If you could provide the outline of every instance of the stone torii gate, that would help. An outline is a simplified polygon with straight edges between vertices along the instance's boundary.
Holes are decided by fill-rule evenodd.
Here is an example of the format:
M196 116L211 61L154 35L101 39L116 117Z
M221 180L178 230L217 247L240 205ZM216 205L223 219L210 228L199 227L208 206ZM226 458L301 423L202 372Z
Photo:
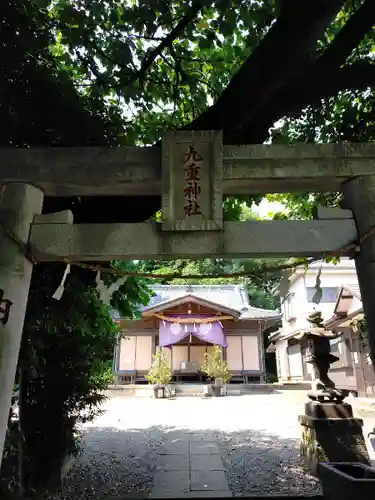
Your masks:
M0 149L0 181L3 187L0 203L0 288L3 292L1 308L5 316L0 327L0 457L2 453L33 264L25 255L25 247L30 248L36 261L102 261L134 259L162 259L220 257L232 258L249 257L265 257L320 256L326 252L342 255L345 248L370 230L375 223L375 144L275 145L223 146L221 131L167 133L161 147L135 148L88 148ZM347 210L335 209L320 209L316 220L300 221L269 221L223 222L222 209L223 195L303 191L340 191L344 192ZM159 224L152 222L129 224L73 224L73 215L68 211L41 216L44 194L51 196L81 196L120 195L143 196L160 194L162 198L163 222ZM370 342L373 362L375 358L375 310L372 301L375 296L375 241L371 237L358 244L360 248L355 257L364 307L370 331Z

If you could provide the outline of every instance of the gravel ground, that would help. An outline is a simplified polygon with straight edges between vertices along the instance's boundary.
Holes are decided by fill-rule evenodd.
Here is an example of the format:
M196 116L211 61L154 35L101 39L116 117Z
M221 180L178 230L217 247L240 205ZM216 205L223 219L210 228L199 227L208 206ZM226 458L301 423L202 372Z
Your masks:
M47 495L48 500L107 500L128 494L132 497L147 497L152 485L153 473L156 469L155 452L163 445L164 431L146 422L142 422L142 413L148 409L143 405L139 405L137 400L132 398L121 398L108 401L104 406L104 413L92 423L86 425L83 430L83 451L65 482L63 490L58 492L54 495Z
M151 488L155 464L154 456L152 449L161 439L161 435L151 431L138 432L131 430L125 433L114 429L96 428L86 432L84 440L85 448L65 482L63 490L53 495L45 495L50 500L106 500L130 493L136 493L146 498Z
M304 395L293 398L290 394L265 394L211 399L183 398L172 400L158 400L142 398L116 397L105 403L105 413L94 422L85 427L85 448L66 482L63 491L53 496L48 496L49 500L101 500L127 494L145 496L150 492L154 473L158 465L157 451L163 450L163 442L180 437L189 430L216 435L221 448L231 491L238 494L270 495L299 493L297 494L320 494L320 483L306 472L299 458L299 427L296 416L303 410Z
M219 438L223 452L229 486L232 492L253 495L316 495L321 494L320 484L315 478L310 476L304 467L298 455L299 445L298 439L280 439L277 435L254 431L248 432L239 432L231 435L223 434Z
M227 476L231 492L253 495L286 495L299 494L314 495L321 494L321 489L319 481L308 473L299 457L299 440L300 430L297 420L297 415L301 413L303 409L304 396L295 400L288 395L274 394L270 395L255 395L238 398L234 401L233 416L230 424L222 422L219 440L223 453L224 462L227 468Z

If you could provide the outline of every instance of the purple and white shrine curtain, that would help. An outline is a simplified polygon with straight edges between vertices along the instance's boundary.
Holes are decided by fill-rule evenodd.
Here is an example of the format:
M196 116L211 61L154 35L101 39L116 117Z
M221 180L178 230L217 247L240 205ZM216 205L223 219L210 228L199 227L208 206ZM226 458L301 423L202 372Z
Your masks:
M224 347L227 347L222 325L220 321L215 321L208 323L200 323L194 322L194 318L189 315L176 315L175 318L191 318L192 322L190 323L181 323L173 322L173 316L170 317L172 321L159 320L159 346L164 347L172 345L178 342L187 336L191 334L199 338L203 341ZM206 317L203 315L195 315L196 320Z

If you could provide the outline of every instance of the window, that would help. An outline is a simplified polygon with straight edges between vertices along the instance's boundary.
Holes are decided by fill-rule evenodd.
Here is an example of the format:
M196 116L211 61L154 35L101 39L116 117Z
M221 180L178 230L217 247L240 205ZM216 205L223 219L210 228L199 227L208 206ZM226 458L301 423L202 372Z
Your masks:
M294 294L290 294L285 297L283 304L285 320L289 321L295 319L294 304Z
M336 302L337 299L339 294L340 288L336 287L322 287L322 296L320 302L321 303L328 303L332 302L332 303ZM311 303L313 302L313 298L317 291L314 287L308 287L306 288L307 294L307 300L310 304Z

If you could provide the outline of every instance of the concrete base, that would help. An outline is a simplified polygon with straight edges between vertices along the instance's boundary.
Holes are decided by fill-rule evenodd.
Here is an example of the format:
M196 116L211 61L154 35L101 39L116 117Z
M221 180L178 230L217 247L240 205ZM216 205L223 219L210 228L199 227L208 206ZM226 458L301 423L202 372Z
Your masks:
M319 462L355 462L370 465L370 460L366 446L362 430L363 420L358 418L354 418L351 405L344 403L340 404L332 403L320 403L311 401L305 404L305 415L298 416L301 427L301 435L300 452L302 457L314 475L318 476L318 466Z
M297 390L304 391L312 385L300 384L277 384L256 383L252 384L226 384L226 394L230 396L236 396L250 394L268 394L282 392L290 390ZM110 385L104 393L109 397L121 396L154 397L153 386L145 384L126 384L122 385ZM204 397L206 394L206 388L207 384L191 383L182 383L180 384L171 384L175 389L177 397Z

